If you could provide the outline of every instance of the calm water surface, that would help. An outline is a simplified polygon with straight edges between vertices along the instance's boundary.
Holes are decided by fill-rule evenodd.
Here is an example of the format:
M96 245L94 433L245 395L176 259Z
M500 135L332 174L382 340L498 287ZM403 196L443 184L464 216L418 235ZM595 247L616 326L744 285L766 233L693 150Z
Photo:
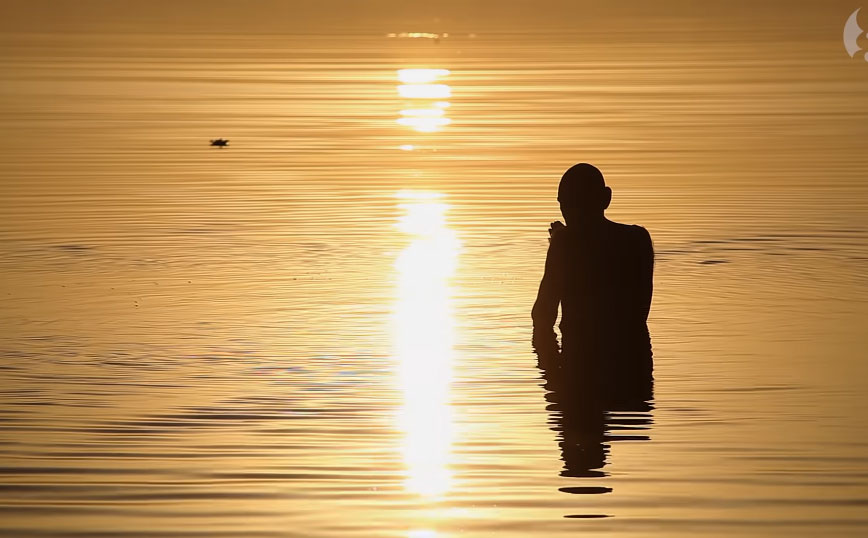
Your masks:
M624 535L669 536L863 535L868 532L868 401L865 397L868 299L868 65L847 61L837 29L850 11L814 16L819 29L806 39L778 28L773 38L659 32L582 35L552 32L454 34L439 42L368 32L277 36L6 33L2 38L0 101L0 293L0 534L7 536L348 536L395 537ZM599 164L616 193L609 216L648 227L658 254L651 322L656 367L653 397L632 406L568 414L551 399L531 349L529 311L542 270L548 223L558 217L555 190L560 173L577 160ZM226 150L207 146L217 136L231 140Z

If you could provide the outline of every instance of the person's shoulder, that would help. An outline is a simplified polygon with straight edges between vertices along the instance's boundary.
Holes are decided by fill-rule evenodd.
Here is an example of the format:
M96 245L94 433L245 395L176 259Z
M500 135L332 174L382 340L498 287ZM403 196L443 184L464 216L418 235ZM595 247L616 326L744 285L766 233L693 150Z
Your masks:
M642 225L631 224L613 223L617 234L626 244L633 245L636 247L644 247L652 245L650 234Z
M633 224L629 226L632 234L641 239L646 240L644 239L650 240L650 234L646 228L640 225Z
M625 224L612 221L611 222L616 232L626 236L637 237L650 237L649 233L643 226L635 224Z
M636 250L643 253L643 255L653 259L654 253L653 241L652 240L650 234L647 229L639 225L630 225L631 232L634 239L634 243Z
M653 243L649 232L642 226L633 224L635 225L630 225L631 231L638 248L645 250L653 250Z

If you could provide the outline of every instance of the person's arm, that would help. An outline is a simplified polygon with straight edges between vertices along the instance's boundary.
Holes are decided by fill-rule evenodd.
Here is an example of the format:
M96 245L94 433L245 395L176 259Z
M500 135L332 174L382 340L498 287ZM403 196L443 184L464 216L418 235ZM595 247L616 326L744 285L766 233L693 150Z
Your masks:
M639 293L639 306L642 322L647 321L650 310L653 292L654 252L652 240L649 233L645 228L639 227Z
M533 321L534 332L542 331L547 332L552 331L558 314L558 309L561 299L564 266L563 257L563 230L553 226L552 235L545 263L545 271L539 286L538 294L531 313Z

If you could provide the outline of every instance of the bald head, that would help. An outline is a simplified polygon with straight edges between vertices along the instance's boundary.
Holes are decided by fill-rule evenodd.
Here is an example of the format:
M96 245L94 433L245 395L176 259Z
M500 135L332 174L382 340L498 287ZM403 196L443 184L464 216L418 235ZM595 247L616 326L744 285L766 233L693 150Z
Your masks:
M558 192L558 200L568 225L573 221L602 218L604 212L611 200L611 189L605 185L603 176L599 169L587 163L579 163L568 169L563 175L560 182Z

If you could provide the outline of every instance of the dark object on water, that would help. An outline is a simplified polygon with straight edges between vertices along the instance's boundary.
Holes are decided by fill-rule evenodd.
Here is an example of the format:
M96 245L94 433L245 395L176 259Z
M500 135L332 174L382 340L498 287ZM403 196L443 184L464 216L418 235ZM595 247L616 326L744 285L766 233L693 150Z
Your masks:
M210 140L210 145L216 147L222 148L228 146L228 144L229 140L227 139L217 138L219 139Z

